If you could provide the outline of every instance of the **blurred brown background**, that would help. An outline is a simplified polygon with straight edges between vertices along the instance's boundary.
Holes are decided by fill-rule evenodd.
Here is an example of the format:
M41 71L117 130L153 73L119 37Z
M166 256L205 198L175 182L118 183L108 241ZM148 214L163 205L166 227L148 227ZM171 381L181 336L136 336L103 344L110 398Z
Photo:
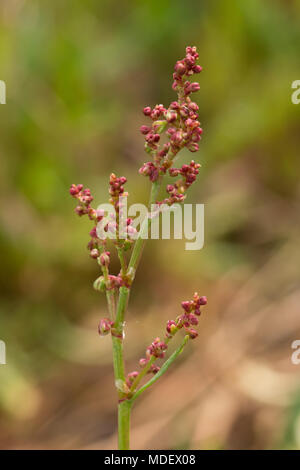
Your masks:
M299 57L300 37L300 3L295 0L150 1L78 0L1 0L0 79L7 83L7 104L0 107L1 203L0 233L1 263L0 339L7 343L7 365L0 365L0 448L116 448L116 398L113 386L110 339L97 336L97 322L106 312L105 298L91 288L99 270L86 251L90 223L75 216L68 188L73 181L90 187L98 203L107 201L107 184L110 171L127 175L131 202L146 202L150 183L136 172L146 158L138 128L145 120L141 111L145 105L167 104L176 98L170 86L174 62L184 56L185 45L197 45L204 70L200 76L201 89L197 96L204 133L200 152L193 156L202 163L199 181L190 191L187 203L205 203L205 247L200 251L184 251L184 241L149 241L132 292L127 320L125 349L128 371L136 369L139 358L152 338L162 333L166 320L178 314L181 300L189 299L195 290L210 299L200 323L200 337L187 348L176 366L142 397L133 410L132 448L210 449L300 448L300 366L291 364L291 342L300 338L299 178L300 107L291 103L291 83L300 77ZM180 164L191 159L189 152L182 154Z

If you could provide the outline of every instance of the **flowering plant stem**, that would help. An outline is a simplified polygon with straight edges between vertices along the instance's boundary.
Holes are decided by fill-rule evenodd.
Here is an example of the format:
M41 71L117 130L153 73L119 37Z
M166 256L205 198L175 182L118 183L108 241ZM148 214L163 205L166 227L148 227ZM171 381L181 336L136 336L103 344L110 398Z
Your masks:
M110 202L112 211L107 219L104 210L90 206L93 199L90 189L84 188L82 184L71 184L70 193L77 201L75 212L80 216L87 215L94 225L90 233L91 238L88 244L91 258L98 260L102 273L93 284L95 289L106 293L109 317L101 319L98 326L98 332L100 336L111 334L112 342L114 375L118 396L118 438L120 451L129 449L130 421L131 408L136 399L165 373L190 339L194 339L199 335L194 327L198 324L198 318L201 314L200 307L207 304L207 298L195 293L192 300L181 302L183 312L173 320L168 320L162 341L158 336L147 348L144 356L139 360L140 372L132 371L126 375L123 350L124 328L124 321L131 288L153 219L163 210L168 210L173 204L182 203L190 186L195 182L201 165L193 160L179 168L173 166L179 152L186 147L191 153L198 150L202 132L198 118L198 106L189 96L200 88L199 83L188 81L193 75L201 72L202 67L196 63L199 56L195 47L187 47L185 58L176 62L172 88L177 92L178 100L171 103L168 109L160 104L152 108L148 106L143 109L144 115L152 120L152 126L143 125L140 129L145 138L145 152L152 157L152 161L145 162L138 172L151 180L151 189L147 214L142 223L138 233L132 219L127 217L124 225L124 202L129 194L123 190L127 180L125 176L118 177L111 172L109 183ZM120 271L117 276L110 273L110 252L105 250L109 239L113 240L120 264ZM156 361L164 358L170 341L181 330L186 332L181 344L160 367ZM168 184L165 189L168 196L161 201L157 200L163 179L168 173L171 178L179 178L172 184ZM152 379L138 387L147 374L154 374ZM130 259L127 265L126 252L133 245ZM163 133L167 143L159 142Z

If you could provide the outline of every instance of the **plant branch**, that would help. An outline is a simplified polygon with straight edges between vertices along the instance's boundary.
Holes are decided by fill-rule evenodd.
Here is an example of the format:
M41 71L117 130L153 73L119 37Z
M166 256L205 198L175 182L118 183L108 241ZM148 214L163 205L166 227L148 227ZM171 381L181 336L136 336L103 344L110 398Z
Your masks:
M129 294L129 289L125 287L120 287L119 300L114 325L112 331L113 355L114 371L115 375L115 379L119 394L119 398L124 398L125 390L120 389L120 383L125 384L125 371L123 353L123 339L124 319L124 315L126 310Z

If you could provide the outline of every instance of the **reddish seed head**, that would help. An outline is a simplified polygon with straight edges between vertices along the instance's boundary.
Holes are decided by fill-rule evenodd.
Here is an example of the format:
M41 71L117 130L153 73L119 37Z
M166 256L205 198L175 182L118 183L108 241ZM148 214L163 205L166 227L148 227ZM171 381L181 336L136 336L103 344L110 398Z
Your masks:
M140 132L144 135L148 134L151 130L151 128L149 126L143 125L140 128Z
M85 214L86 213L84 207L83 207L79 205L77 207L76 205L75 212L80 216L81 216Z
M189 321L191 325L198 325L198 320L196 316L192 313L190 314L189 315Z
M175 66L174 68L176 73L179 75L184 75L186 71L186 68L183 62L179 61L178 61ZM176 75L173 77L176 78Z
M199 65L194 65L193 69L194 73L199 73L204 69Z
M189 89L190 87L190 92L198 92L196 91L200 90L200 86L198 82L194 82L190 84Z
M185 62L187 66L189 69L193 68L193 67L195 64L195 57L193 55L189 54L187 54L185 60Z
M180 107L178 102L177 101L173 101L170 106L170 109L176 110L180 109L178 108Z
M183 301L181 304L182 308L187 312L189 312L187 313L191 312L192 308L192 302L188 301Z
M197 338L198 334L196 330L192 328L188 329L186 331L190 338L193 339Z
M190 102L188 105L188 108L193 111L197 111L199 110L199 106L194 102Z
M169 320L166 327L167 333L171 334L169 335L174 335L176 332L178 328L176 322L172 320Z
M100 254L97 248L93 248L90 253L90 255L93 259L97 259L98 258Z
M78 190L77 186L74 184L72 184L69 190L71 196L73 196L73 197L77 195L79 191Z
M181 131L176 131L173 135L172 133L171 139L174 143L179 144L181 143L183 138L182 133Z
M177 113L173 111L172 113L172 111L168 111L166 114L166 119L168 123L170 123L174 122L177 118Z
M147 106L149 107L145 107L143 110L144 115L146 116L150 116L152 109L151 111L151 107Z
M189 144L188 149L189 151L194 152L198 151L199 150L199 146L196 142L192 142L194 143Z
M151 372L154 374L158 373L160 369L160 367L156 365L152 364L150 369L150 373Z
M169 171L170 176L175 177L179 175L180 174L180 170L176 168L170 168Z
M167 185L167 189L166 187L167 192L171 194L172 193L173 193L175 189L174 185Z
M149 360L150 359L142 358L139 360L139 363L140 367L143 367L141 368L145 367Z

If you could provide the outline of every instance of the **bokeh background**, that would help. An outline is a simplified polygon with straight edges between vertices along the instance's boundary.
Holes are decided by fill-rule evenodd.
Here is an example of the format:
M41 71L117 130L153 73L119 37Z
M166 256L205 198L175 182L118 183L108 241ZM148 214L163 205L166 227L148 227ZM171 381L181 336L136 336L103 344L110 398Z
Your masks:
M136 369L139 358L153 338L162 333L166 320L178 314L181 301L190 298L195 289L210 300L200 321L200 337L188 347L174 368L134 406L132 425L132 449L247 449L300 448L300 366L291 364L291 342L300 338L299 162L300 130L300 106L291 104L291 82L300 78L300 3L296 0L137 1L93 0L1 0L0 79L7 83L7 104L0 106L1 208L0 229L1 267L0 338L7 344L7 365L0 366L0 448L116 448L116 398L113 386L110 339L97 336L97 321L106 314L105 298L91 288L99 269L86 250L90 223L74 215L74 203L67 191L73 181L90 187L97 202L106 202L109 172L127 175L131 202L147 202L150 182L136 172L145 160L139 126L145 122L142 107L172 101L171 76L175 61L184 56L185 45L197 45L204 70L200 76L201 89L196 98L204 131L200 152L193 156L203 164L198 182L190 191L187 202L205 204L205 247L200 251L185 251L183 241L149 241L132 292L126 327L126 355L128 371ZM192 154L185 152L179 162L188 162Z

